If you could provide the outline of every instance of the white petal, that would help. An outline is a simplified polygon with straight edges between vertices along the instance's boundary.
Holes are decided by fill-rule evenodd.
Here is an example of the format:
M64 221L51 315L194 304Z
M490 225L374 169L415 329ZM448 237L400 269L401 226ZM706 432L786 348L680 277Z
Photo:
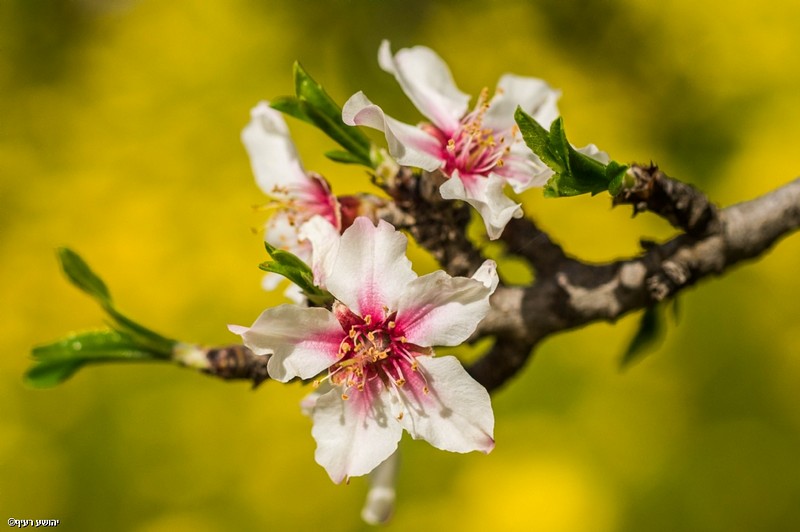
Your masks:
M299 241L298 230L295 214L285 210L279 210L272 215L267 221L264 228L264 240L275 247L289 251L304 260L310 257L310 249L308 245L304 245Z
M493 172L504 179L516 193L520 193L532 187L544 185L553 174L551 169L520 140L510 145L510 153L503 158L504 166L495 168Z
M319 385L319 386L301 400L300 405L302 414L311 417L314 409L319 398L335 388L330 384L329 380L324 380Z
M272 195L289 186L307 187L308 180L288 131L286 124L279 112L270 108L266 102L261 102L251 110L251 121L242 132L241 138L249 155L252 168L258 185L265 194Z
M490 102L490 106L485 115L484 122L486 126L498 130L510 129L515 125L514 114L518 105L544 127L548 130L552 121L560 115L556 104L561 92L551 89L547 83L540 79L506 74L501 77L497 87L497 92Z
M490 295L494 293L499 283L499 278L497 272L497 264L492 260L486 260L473 275L471 278L480 282L489 289Z
M266 291L271 291L275 290L280 283L286 279L286 278L276 273L269 272L264 275L261 282L262 288Z
M464 277L452 277L440 270L418 278L409 284L399 303L396 321L398 330L402 330L408 341L421 346L451 346L460 344L467 339L490 309L489 298L497 284L496 266L493 261L487 261L477 274L479 279L472 279Z
M370 472L393 453L402 434L402 428L391 415L386 399L379 391L377 381L373 381L360 391L353 390L347 400L343 399L339 387L317 399L312 415L313 422L312 435L317 443L315 458L318 464L324 467L334 482L339 483L350 477L363 475Z
M331 273L338 250L340 238L339 232L326 219L317 215L301 226L299 232L299 239L310 242L312 250L311 255L311 266L314 277L314 284L325 289L327 279Z
M362 520L371 525L377 525L387 523L393 514L396 495L395 487L399 460L399 449L373 470L370 476L370 487L361 514Z
M251 327L246 329L236 326L230 330L241 335L245 345L258 355L271 355L267 367L270 377L280 382L285 382L296 377L305 379L312 378L335 362L339 358L338 351L341 341L345 336L338 321L330 312L322 308L306 308L293 305L282 305L265 310L257 319Z
M503 179L497 175L491 173L488 178L481 176L474 176L466 178L466 182L459 177L458 172L454 172L452 176L440 187L440 193L444 199L457 199L465 201L474 207L482 217L489 237L492 241L499 238L506 224L513 218L518 218L522 216L522 210L520 205L515 203L503 193Z
M344 122L349 125L361 125L382 131L385 135L390 154L401 165L416 167L431 171L438 169L443 162L440 156L442 148L438 141L420 128L403 123L386 115L381 108L371 102L362 92L357 92L344 104L342 116Z
M379 220L377 227L366 217L358 217L342 236L334 265L326 283L328 289L336 298L362 317L369 313L378 318L384 315L384 307L394 310L401 296L410 282L417 278L411 267L411 263L406 256L407 238L384 220Z
M595 144L590 144L581 148L577 148L576 151L577 151L605 165L606 165L610 162L610 158L608 154L598 148Z
M401 49L392 57L389 41L384 40L380 46L378 59L382 69L395 76L402 89L419 111L428 118L438 127L449 134L455 131L466 112L470 97L457 88L447 65L433 50L423 46Z
M456 452L468 452L477 450L486 453L490 452L494 446L493 434L494 418L489 395L485 388L471 377L456 358L451 356L439 357L420 356L416 359L421 370L406 375L408 380L398 393L393 395L395 416L414 439L424 439L439 449ZM420 371L424 374L426 381L421 380ZM425 393L423 389L426 384L429 392Z
M559 115L557 103L561 95L561 91L554 90L544 81L540 79L504 74L497 85L497 92L490 102L489 109L486 113L485 122L487 126L497 129L507 129L514 125L514 113L519 105L524 111L530 115L546 129L550 129L550 125Z

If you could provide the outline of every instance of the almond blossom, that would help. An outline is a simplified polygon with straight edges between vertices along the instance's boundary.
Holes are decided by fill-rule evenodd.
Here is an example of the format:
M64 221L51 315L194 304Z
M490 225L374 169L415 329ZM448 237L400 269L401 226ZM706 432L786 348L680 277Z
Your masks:
M338 230L341 226L341 217L338 201L332 194L326 180L321 175L304 170L281 113L269 107L268 102L260 102L251 112L251 120L242 132L242 140L250 158L257 185L272 201L271 206L276 208L276 212L270 219L265 230L265 239L272 244L293 247L298 246L297 227L318 214Z
M273 212L265 225L264 237L267 242L276 247L287 250L307 261L311 255L311 246L301 234L303 224L315 216L321 216L337 233L346 229L359 214L373 215L373 209L380 206L380 200L362 195L334 196L326 179L318 174L304 169L281 113L269 107L268 102L260 102L251 112L251 120L242 132L242 140L250 158L252 168L258 187L271 199L265 208ZM266 290L272 290L284 279L279 274L267 273L262 284ZM287 297L300 303L304 297L292 284L286 292Z
M250 328L231 326L232 331L242 336L245 345L258 355L269 355L268 372L272 378L283 383L293 378L312 379L318 388L305 403L313 421L312 434L317 443L315 460L324 467L335 483L371 472L394 452L404 429L415 439L424 439L439 449L457 452L481 451L487 454L494 447L493 432L494 419L488 392L470 376L454 356L434 357L433 345L452 346L464 342L489 310L489 300L498 282L494 261L486 261L472 278L451 277L441 270L418 278L405 254L408 239L383 220L375 226L368 218L359 217L340 237L318 217L304 227L314 247L315 279L336 298L331 309L284 305L264 311Z
M458 89L446 64L435 52L424 46L402 49L392 56L389 41L382 41L378 58L382 69L395 76L402 89L416 107L429 121L414 127L388 116L361 92L355 93L343 107L343 119L347 124L368 126L384 132L390 153L400 165L419 167L430 172L438 170L448 179L439 189L444 199L460 199L472 205L482 215L490 239L497 239L510 218L522 216L522 208L503 193L504 186L508 184L517 193L545 183L553 173L524 143L513 117L518 105L546 128L559 115L555 102L561 94L539 79L508 74L501 77L494 94L490 100L488 89L482 91L473 110L468 109L470 97Z

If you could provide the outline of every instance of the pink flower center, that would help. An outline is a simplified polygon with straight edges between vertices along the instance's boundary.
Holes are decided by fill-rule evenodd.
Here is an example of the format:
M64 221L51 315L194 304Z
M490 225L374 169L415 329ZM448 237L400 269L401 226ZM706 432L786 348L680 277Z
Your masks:
M407 381L409 372L414 372L424 380L424 376L420 374L415 357L424 354L430 354L430 349L409 343L397 326L395 321L396 313L385 312L386 317L381 321L373 320L371 313L362 317L353 313L343 305L337 303L334 310L344 330L347 334L341 342L339 349L340 358L329 370L329 377L332 384L342 387L342 398L346 400L353 390L360 392L371 382L378 379L387 387L402 387ZM428 393L426 385L422 393Z
M298 226L316 215L322 216L338 229L340 228L339 206L335 198L331 193L326 181L321 175L311 172L307 176L307 181L302 183L292 183L285 185L274 185L268 193L270 201L264 208L269 209L274 209L284 214L291 226Z
M441 141L442 149L441 156L443 162L442 172L449 177L457 170L460 176L478 175L487 176L496 168L504 166L504 158L510 151L510 146L514 140L516 129L500 131L483 126L484 115L489 108L488 89L484 88L481 92L474 110L463 117L455 131L450 135L430 124L423 124L421 128Z

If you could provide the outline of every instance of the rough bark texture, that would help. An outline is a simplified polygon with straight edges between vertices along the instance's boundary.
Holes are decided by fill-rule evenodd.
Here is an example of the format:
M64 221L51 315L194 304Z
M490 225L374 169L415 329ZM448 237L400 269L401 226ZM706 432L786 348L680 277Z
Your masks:
M549 335L599 321L614 321L627 313L654 305L707 277L720 274L742 261L759 257L781 238L800 228L800 178L758 198L719 210L697 189L668 177L652 166L633 166L634 182L613 199L615 205L631 204L635 213L649 211L665 218L684 233L661 245L651 244L640 256L602 264L591 264L566 255L558 245L529 218L513 219L502 234L508 252L527 260L536 271L535 281L529 286L499 286L491 300L492 308L473 335L472 340L490 336L495 338L494 346L467 370L491 392L503 385L524 367L538 343ZM383 185L394 201L381 212L381 217L410 233L418 243L430 251L450 275L471 275L483 261L481 253L466 237L465 230L470 214L468 205L443 201L437 193L442 177L435 174L418 175L402 168L397 176ZM208 373L225 378L245 378L257 384L266 379L265 358L234 348L222 348Z

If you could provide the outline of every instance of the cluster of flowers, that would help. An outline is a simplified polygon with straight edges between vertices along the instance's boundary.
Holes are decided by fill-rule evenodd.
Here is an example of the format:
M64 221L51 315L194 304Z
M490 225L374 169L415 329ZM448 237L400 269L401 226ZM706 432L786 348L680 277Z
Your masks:
M376 216L370 206L355 196L335 197L323 176L304 170L280 113L261 103L252 110L252 118L242 135L259 186L278 208L266 225L265 238L272 246L284 248L311 264L315 284L336 298L330 309L288 304L265 310L250 327L230 326L256 354L269 355L268 372L274 380L313 379L315 390L303 404L312 419L317 461L336 483L371 472L394 454L404 429L415 439L424 439L438 448L455 452L492 451L494 420L489 395L452 356L434 357L433 346L454 346L466 341L489 310L489 298L499 282L493 261L487 261L471 278L451 277L441 270L418 278L406 256L407 238ZM343 105L343 123L378 129L384 133L389 153L397 164L443 174L442 198L466 201L480 213L490 239L497 239L510 219L522 216L521 206L503 193L507 184L516 193L544 184L553 172L524 144L513 116L518 105L546 128L558 117L556 102L560 94L538 79L504 74L491 98L485 89L470 110L469 97L458 89L445 62L428 47L412 47L393 54L387 41L379 49L379 65L394 77L428 122L413 126L391 118L359 91ZM264 287L273 289L280 278L269 273Z

